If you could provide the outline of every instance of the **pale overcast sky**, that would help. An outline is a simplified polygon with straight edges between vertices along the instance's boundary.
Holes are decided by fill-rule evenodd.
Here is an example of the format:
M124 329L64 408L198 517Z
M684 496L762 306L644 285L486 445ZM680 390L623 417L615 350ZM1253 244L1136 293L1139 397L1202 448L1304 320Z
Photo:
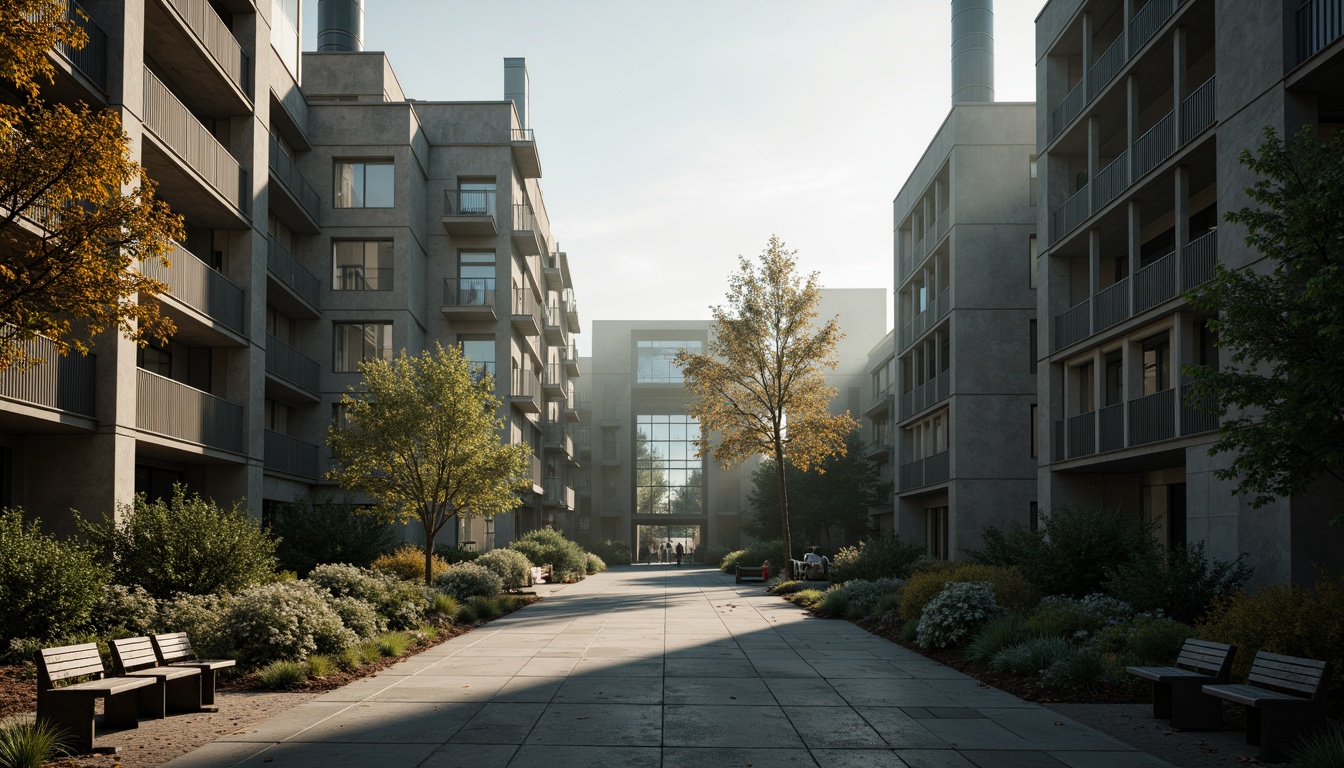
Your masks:
M365 51L385 51L408 97L430 100L502 100L504 57L526 57L529 72L531 116L544 173L541 183L555 239L569 255L584 332L579 338L580 354L588 354L592 319L708 319L710 305L721 304L737 255L755 257L774 233L798 251L801 268L819 272L823 287L893 287L892 200L950 107L950 1L939 0L570 0L365 0ZM995 0L996 100L1034 101L1034 19L1044 0ZM304 3L306 49L313 49L317 3Z

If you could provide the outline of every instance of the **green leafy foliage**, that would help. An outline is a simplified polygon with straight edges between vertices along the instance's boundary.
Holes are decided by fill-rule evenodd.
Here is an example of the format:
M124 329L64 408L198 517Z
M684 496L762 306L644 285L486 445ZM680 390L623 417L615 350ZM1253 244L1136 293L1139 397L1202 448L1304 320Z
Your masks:
M874 580L886 578L908 578L915 564L923 556L924 548L921 544L904 541L896 534L885 532L881 536L872 537L853 546L841 548L833 559L831 567L831 580L837 583L858 579Z
M1140 612L1160 610L1178 622L1193 623L1201 619L1216 599L1228 597L1238 592L1251 576L1253 569L1244 562L1249 555L1243 554L1234 561L1207 560L1203 541L1193 545L1177 547L1165 555L1154 547L1114 569L1106 585L1107 591Z
M468 601L474 597L492 598L503 590L503 581L493 570L473 562L469 563L464 562L451 566L435 579L435 587L459 601Z
M1260 178L1246 192L1253 205L1225 214L1227 222L1246 228L1246 242L1266 257L1273 270L1229 269L1219 262L1213 279L1196 290L1189 299L1196 308L1213 312L1209 327L1217 333L1217 347L1232 353L1219 367L1189 366L1184 372L1193 378L1193 404L1209 406L1223 416L1218 438L1209 451L1232 456L1229 466L1213 470L1216 477L1237 481L1236 492L1251 497L1254 507L1302 492L1324 474L1344 484L1344 410L1344 304L1344 133L1322 142L1315 126L1305 126L1290 142L1282 142L1270 127L1257 153L1243 152L1239 161Z
M229 639L223 628L223 617L229 610L232 600L230 596L181 594L174 598L160 603L159 610L159 629L163 632L186 632L197 655L204 658L220 658L228 655L231 651Z
M272 661L303 659L315 653L335 654L358 641L355 634L343 625L339 616L330 606L326 593L304 581L289 581L253 587L235 596L222 618L221 631L242 664L254 666L267 664Z
M586 558L587 562L586 567L586 573L589 575L600 573L607 569L607 565L601 557L591 552L586 552Z
M808 608L814 607L824 599L825 593L817 589L804 589L793 594L793 602L801 607Z
M1028 619L1028 630L1031 635L1060 637L1080 645L1089 644L1101 630L1121 624L1136 615L1134 609L1124 602L1100 593L1096 593L1082 598L1074 598L1062 596L1049 596L1041 600L1035 611Z
M257 678L264 687L271 690L283 690L296 687L307 681L308 669L304 664L298 661L286 659L273 661L260 668L256 673Z
M50 638L74 633L86 627L95 608L104 598L104 588L108 581L108 573L87 549L42 533L38 520L25 525L22 510L0 510L0 639L6 646L11 639L25 637Z
M407 581L423 580L425 576L426 568L424 551L412 544L406 544L391 552L380 556L374 560L371 567L375 570ZM429 567L431 576L436 577L446 571L448 564L435 553L431 558Z
M236 591L274 578L276 540L236 503L227 510L196 494L187 494L185 486L174 485L171 499L150 501L138 495L132 504L120 507L120 521L81 522L81 530L99 550L104 561L111 563L115 583L140 586L157 599L169 598L179 593L202 594Z
M1295 585L1264 585L1249 593L1242 592L1232 597L1215 601L1214 607L1197 628L1202 639L1236 645L1240 649L1233 666L1233 675L1244 677L1249 670L1255 650L1329 661L1333 669L1344 669L1344 576L1334 576L1318 571L1316 583L1310 587Z
M985 621L999 614L1002 610L995 598L992 584L984 582L947 582L939 593L924 606L917 624L917 643L924 648L943 648L961 644Z
M456 546L440 544L435 546L434 551L435 555L449 565L455 564L461 562L473 562L480 557L482 553Z
M343 625L361 639L372 637L382 632L385 627L385 623L371 604L356 597L342 596L340 597L331 597L328 601L332 609L340 618Z
M620 540L606 540L592 546L591 551L609 565L628 565L632 563L631 548L627 542Z
M994 592L997 604L1009 610L1026 611L1037 605L1038 597L1036 591L1016 569L955 561L951 565L922 569L912 575L907 582L903 591L901 603L901 617L907 621L919 622L925 606L943 591L946 584L956 582L980 582L989 584Z
M278 505L271 523L271 532L279 538L276 555L280 568L293 571L300 576L306 576L315 566L332 563L343 563L366 567L376 558L392 549L394 542L391 526L362 511L355 505L338 503L310 504L304 500Z
M1137 515L1117 508L1063 506L1055 507L1051 515L1043 520L1040 528L1034 531L1015 524L1006 532L991 526L983 530L984 550L969 554L971 562L1017 568L1041 595L1066 595L1078 597L1102 591L1109 575L1136 560L1147 561L1158 546L1152 535L1153 525L1142 523Z
M104 598L93 614L93 625L95 630L104 636L129 636L146 635L155 632L159 624L159 603L142 587L110 584L106 587Z
M495 549L482 554L474 563L495 573L501 580L503 589L516 590L528 585L532 565L527 556L517 550L507 549Z
M847 615L852 614L851 618L864 618L874 613L883 597L893 595L900 596L906 584L902 579L889 578L873 580L854 579L832 587L826 592L827 598L819 608L818 613L824 612L828 615ZM826 605L833 599L838 610L827 610Z
M578 544L566 538L558 531L551 529L537 529L524 534L510 543L508 547L524 554L534 566L550 565L558 578L565 579L581 579L587 573L587 554Z
M66 735L57 728L46 721L31 722L17 718L4 722L0 722L0 768L39 768L48 761L65 754L64 739Z
M417 625L431 597L423 586L412 580L402 580L384 573L342 564L326 564L316 567L309 575L308 580L337 597L354 597L370 605L378 612L379 626L398 630L408 629ZM421 554L418 550L412 549L418 558Z
M1118 666L1135 665L1170 665L1175 663L1181 647L1185 640L1196 636L1196 630L1190 626L1172 619L1148 614L1141 614L1126 622L1104 629L1097 634L1095 644L1098 651L1116 658Z

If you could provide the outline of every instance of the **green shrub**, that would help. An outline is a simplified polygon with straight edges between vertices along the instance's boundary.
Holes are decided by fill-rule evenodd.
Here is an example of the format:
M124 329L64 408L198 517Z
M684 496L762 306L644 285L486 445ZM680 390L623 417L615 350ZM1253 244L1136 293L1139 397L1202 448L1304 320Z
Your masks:
M940 593L946 584L952 582L985 582L992 585L997 605L1008 610L1019 611L1029 611L1039 600L1035 590L1019 572L1012 568L958 562L954 565L922 570L912 575L904 587L901 603L901 615L904 620L918 622L927 603Z
M52 638L69 634L85 629L95 608L104 600L108 574L89 550L77 544L62 541L41 532L38 520L24 526L22 510L0 510L0 646L7 645L11 639L25 637Z
M458 601L453 597L443 593L436 593L431 604L431 611L451 619L457 614L458 606Z
M491 597L477 595L469 599L468 603L477 616L478 620L488 621L502 616L506 609L503 603Z
M481 555L474 563L491 571L500 577L503 589L516 590L528 585L530 577L531 562L520 552L509 549L495 549Z
M446 545L440 544L435 547L434 551L436 555L449 565L451 565L462 562L474 562L483 554L472 550L450 545ZM421 571L423 575L423 564Z
M779 595L792 594L797 592L804 588L804 583L793 580L783 580L773 583L768 589L769 592Z
M96 523L81 521L81 529L112 566L114 583L141 586L151 595L162 600L180 593L201 594L232 592L273 580L276 568L276 539L236 503L226 510L196 494L188 495L184 486L175 484L170 501L149 501L141 494L131 504L120 507L121 520Z
M804 589L794 594L793 601L795 604L805 608L809 608L815 606L823 600L825 594L821 590L813 589Z
M434 581L438 589L460 601L465 601L478 596L489 598L499 594L503 588L503 582L495 572L475 563L463 563L452 565Z
M992 584L985 582L947 582L940 593L924 606L917 624L917 643L924 648L943 648L960 644L985 621L999 614L1002 610L995 598Z
M1026 621L1022 614L1015 612L1009 612L990 618L982 624L966 647L964 653L965 657L975 661L988 662L1002 650L1020 642L1026 636Z
M346 628L328 602L327 593L302 580L257 586L238 594L230 603L221 623L230 647L236 650L241 664L261 666L272 661L305 658L315 653L335 654L358 640L352 631Z
M610 539L597 544L592 547L592 553L597 555L606 563L610 565L628 565L632 563L631 548L627 542L620 540Z
M140 636L155 633L159 623L159 603L141 587L116 584L109 584L105 589L104 598L92 615L94 630L103 635Z
M1042 599L1034 612L1028 619L1028 630L1031 635L1061 637L1079 645L1090 644L1099 632L1109 627L1115 626L1131 619L1136 613L1126 602L1098 593L1080 599L1063 596L1052 596Z
M1052 688L1072 688L1091 689L1106 680L1109 675L1109 668L1099 652L1092 648L1072 648L1054 660L1042 675L1042 684Z
M392 549L394 542L393 528L358 505L337 503L309 504L305 500L277 505L271 521L271 530L279 539L275 554L281 568L294 571L300 576L305 576L314 568L322 564L343 563L366 567L376 558Z
M854 546L841 548L832 560L830 572L832 581L840 583L854 579L874 580L888 578L905 579L909 577L915 564L923 555L924 547L914 542L906 542L895 534L885 533L880 536L867 539Z
M726 573L734 573L735 567L739 565L757 567L768 560L772 574L784 574L785 570L781 565L783 549L782 540L773 540L753 543L743 550L728 555L721 563L720 570Z
M1344 576L1333 576L1319 571L1315 586L1266 585L1249 594L1242 592L1230 598L1217 600L1205 620L1197 626L1201 639L1236 645L1240 650L1234 663L1233 674L1243 678L1249 670L1255 650L1329 661L1333 669L1344 669Z
M899 618L899 608L902 595L900 592L890 592L879 597L870 615L880 617L893 613Z
M845 592L833 587L825 591L821 600L813 606L814 611L819 615L831 617L844 617L850 605L849 597Z
M597 555L591 552L587 552L586 555L587 560L586 573L590 575L596 574L604 571L608 568L605 561Z
M747 563L741 559L747 553L747 549L739 549L726 552L719 561L719 567L722 572L727 573L733 573L736 566L740 562L745 565Z
M423 548L413 544L406 544L390 553L381 556L374 560L371 566L373 570L407 581L424 583L425 575L425 553ZM435 578L448 569L448 563L436 554L431 556L431 574Z
M397 630L412 628L420 622L424 609L432 597L418 581L406 581L385 573L343 564L326 564L315 567L309 574L308 580L338 597L353 597L372 605L386 628Z
M877 607L880 600L889 595L897 595L897 601L906 584L902 579L887 578L874 580L854 579L832 587L826 594L836 593L842 595L845 602L842 611L848 618L861 619L877 613Z
M741 552L745 550L735 550L731 548L722 546L712 546L708 547L703 547L697 551L698 556L702 557L704 562L709 565L713 565L727 572L729 572L723 569L724 560L735 551Z
M375 640L382 656L389 657L398 657L406 653L413 644L413 638L406 632L389 632L380 636Z
M328 602L333 610L340 618L343 625L361 639L375 636L384 631L385 623L372 605L358 598L349 596L329 597Z
M1114 509L1060 506L1044 519L1039 529L1034 531L1015 524L1006 532L988 526L982 534L986 549L969 554L970 561L988 565L1016 567L1041 595L1064 595L1078 597L1102 591L1110 573L1116 572L1134 560L1150 558L1158 545L1152 536L1153 524L1143 523L1136 514Z
M315 678L322 678L334 671L336 664L332 657L325 655L316 654L311 656L306 660L307 672L308 675Z
M66 735L59 729L45 721L31 722L20 719L14 719L7 722L0 722L0 768L38 768L48 761L68 752L63 743Z
M457 623L467 625L473 624L480 619L474 606L469 603L463 603L458 605L454 620Z
M1249 555L1243 554L1231 562L1215 560L1211 563L1206 559L1204 542L1199 542L1193 545L1176 547L1168 554L1154 549L1118 566L1110 575L1106 588L1109 593L1143 612L1160 610L1166 615L1183 623L1194 623L1203 617L1215 600L1235 595L1251 577L1253 569L1244 562Z
M220 658L230 654L231 648L227 634L223 632L223 618L232 603L231 597L216 595L190 595L184 594L159 604L159 629L164 632L186 632L192 644L193 651L202 658Z
M265 688L272 690L281 690L295 687L307 681L308 671L304 664L291 660L276 660L259 669L256 674L258 679Z
M1338 768L1344 765L1344 727L1337 723L1329 723L1327 727L1305 737L1290 753L1292 764L1298 768Z
M511 542L509 547L524 554L533 566L551 565L556 578L561 580L582 579L587 571L587 553L576 543L567 539L558 531L551 529L537 529L529 532Z
M993 656L990 666L997 671L1032 677L1041 674L1059 659L1075 652L1075 648L1066 638L1052 637L1032 637L1002 650Z
M1103 653L1113 656L1119 665L1170 665L1174 663L1185 640L1196 636L1197 632L1193 627L1171 619L1149 614L1140 614L1127 622L1106 628L1096 635L1096 648Z

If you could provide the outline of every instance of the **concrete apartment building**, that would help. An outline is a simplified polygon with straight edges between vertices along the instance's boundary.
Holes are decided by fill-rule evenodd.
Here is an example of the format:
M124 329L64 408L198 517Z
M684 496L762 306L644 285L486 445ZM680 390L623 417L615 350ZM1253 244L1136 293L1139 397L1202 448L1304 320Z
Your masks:
M533 447L533 488L515 514L442 534L447 543L470 540L486 548L574 508L571 472L576 460L569 435L578 416L572 392L579 367L572 340L580 325L567 259L553 238L540 188L541 164L528 120L527 72L522 59L505 59L505 98L488 102L423 102L405 96L385 54L360 52L361 19L357 2L323 2L318 54L300 51L300 1L91 0L83 9L91 42L82 52L52 52L60 74L46 98L111 107L119 112L137 158L158 185L158 193L188 224L169 267L145 267L170 287L157 301L178 327L170 343L143 348L108 334L87 358L53 356L35 371L0 373L0 502L23 507L58 528L73 507L86 515L110 514L139 491L161 497L176 482L225 504L243 498L255 515L274 502L341 496L322 476L328 465L325 435L360 361L455 344L495 380L509 439Z
M873 399L865 413L874 445L870 457L897 467L895 507L875 514L873 526L925 544L930 558L955 558L980 545L984 526L1030 521L1036 498L1033 417L1036 389L1032 350L1036 295L1031 277L1036 225L1034 166L1035 106L1030 103L994 103L992 17L989 0L959 0L953 3L953 106L894 201L896 330L890 354L870 354Z
M580 396L581 423L592 426L581 435L579 453L585 479L579 480L579 509L589 511L592 521L575 526L581 540L621 540L630 543L638 557L640 541L669 539L699 546L738 546L750 537L742 531L743 517L750 514L751 473L760 463L751 461L723 471L710 457L697 457L693 442L700 434L700 424L685 412L689 397L674 358L679 349L705 350L709 341L710 321L596 321L592 325L593 356L581 361ZM837 368L827 372L827 382L838 390L831 410L858 416L863 405L869 350L886 325L886 292L882 289L822 289L818 321L837 316L846 336L837 346Z
M1243 150L1259 147L1267 124L1286 137L1309 125L1328 135L1344 121L1344 7L1340 0L1220 0L1050 0L1037 19L1037 118L1040 256L1038 266L1040 429L1043 439L1038 493L1043 511L1059 504L1117 504L1154 522L1168 544L1204 541L1211 556L1229 560L1250 551L1258 582L1310 581L1313 563L1338 563L1342 533L1325 525L1344 489L1320 485L1307 495L1280 499L1258 511L1211 472L1228 464L1227 456L1209 457L1219 420L1188 401L1182 365L1222 365L1206 317L1181 297L1212 277L1216 261L1230 268L1255 267L1260 255L1244 244L1244 232L1221 221L1224 213L1248 205L1244 191L1254 180L1236 159Z

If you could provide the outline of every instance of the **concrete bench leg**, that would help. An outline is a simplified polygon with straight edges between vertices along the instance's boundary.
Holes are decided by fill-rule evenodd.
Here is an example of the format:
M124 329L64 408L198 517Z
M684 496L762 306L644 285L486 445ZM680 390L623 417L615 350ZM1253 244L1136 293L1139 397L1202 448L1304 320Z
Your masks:
M104 716L105 726L119 728L138 728L139 696L140 691L149 690L153 688L142 688L135 691L129 691L112 696L105 697Z
M1153 680L1152 685L1152 717L1156 719L1167 719L1171 718L1172 702L1172 687L1170 682Z
M1270 705L1250 710L1256 714L1260 760L1267 762L1285 762L1289 752L1303 736L1326 726L1325 707L1278 706ZM1248 711L1248 744L1250 744L1250 729L1251 715Z
M94 697L81 695L65 696L48 696L39 707L37 719L50 725L62 733L66 746L73 753L80 754L93 752L94 724Z
M1200 680L1179 681L1172 685L1169 699L1171 703L1171 724L1173 728L1184 730L1217 731L1221 729L1221 700L1215 697L1203 694L1201 690L1204 681Z
M211 706L215 704L215 689L216 673L214 669L201 669L200 684L201 689L200 702L202 706Z
M200 675L194 675L173 680L168 683L166 695L166 707L169 712L180 713L199 712L202 706L202 681Z
M154 685L142 687L136 690L137 696L139 717L143 719L163 719L166 715L166 687L163 681L159 679Z

